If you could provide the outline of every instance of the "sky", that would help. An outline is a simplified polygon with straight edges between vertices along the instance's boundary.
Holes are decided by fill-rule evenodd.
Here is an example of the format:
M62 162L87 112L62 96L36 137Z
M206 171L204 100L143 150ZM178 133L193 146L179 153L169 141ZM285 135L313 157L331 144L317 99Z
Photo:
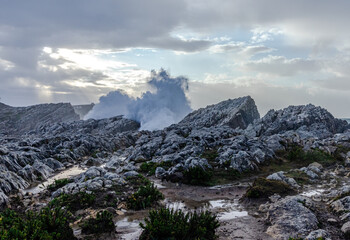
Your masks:
M189 80L186 94L193 110L223 100L249 95L253 97L262 116L270 109L281 109L289 105L312 104L326 108L336 117L350 117L350 13L350 1L346 0L287 0L127 0L62 0L58 1L38 0L26 1L10 0L0 0L0 101L13 106L24 106L48 102L70 102L74 104L86 104L97 101L102 96L119 89L135 97L150 89L148 82L153 69L165 68L173 77L184 76Z

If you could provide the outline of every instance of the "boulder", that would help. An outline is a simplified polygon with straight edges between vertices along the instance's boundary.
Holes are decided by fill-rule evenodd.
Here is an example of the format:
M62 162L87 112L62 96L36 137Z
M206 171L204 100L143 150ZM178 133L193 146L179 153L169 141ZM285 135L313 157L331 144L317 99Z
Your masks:
M217 126L222 126L226 125L232 128L239 128L244 129L251 123L256 119L260 119L260 116L254 101L250 96L240 97L242 98L231 99L221 102L217 104L208 106L194 111L185 117L179 124L185 126L192 128L199 128Z

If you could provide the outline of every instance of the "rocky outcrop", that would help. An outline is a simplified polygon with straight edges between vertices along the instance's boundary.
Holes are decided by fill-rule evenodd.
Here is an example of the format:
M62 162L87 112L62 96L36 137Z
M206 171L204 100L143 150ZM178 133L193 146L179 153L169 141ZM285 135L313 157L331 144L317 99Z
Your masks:
M313 212L307 207L310 203L308 199L300 196L296 196L294 197L287 197L283 199L277 201L271 204L268 211L267 220L271 225L267 230L267 233L275 239L282 240L289 239L290 237L297 238L304 238L312 231L318 229L318 222L317 218Z
M327 110L320 107L316 107L311 104L306 105L296 106L290 106L287 108L277 111L271 110L262 118L253 124L247 129L247 134L255 136L270 136L276 134L282 134L288 131L295 131L302 135L313 137L324 138L329 137L336 133L341 133L349 127L348 123L344 120L334 118Z
M87 156L94 158L100 164L104 163L101 160L105 158L115 151L127 148L133 145L138 137L136 130L141 126L137 122L119 117L109 119L80 121L47 125L40 127L34 134L19 138L13 137L0 137L0 205L7 200L3 195L7 195L11 193L28 187L32 182L46 179L56 172L72 165L82 163ZM130 166L129 170L133 170Z
M254 101L250 96L227 100L217 104L208 106L195 111L186 116L179 124L185 126L192 128L198 128L218 126L228 126L232 128L239 128L244 129L251 123L256 119L260 119L260 116Z
M26 107L12 107L2 104L0 106L0 134L9 135L19 135L35 130L39 127L43 125L52 124L60 122L65 122L70 121L79 120L79 116L75 112L71 104L67 103L59 103L57 104L43 104Z

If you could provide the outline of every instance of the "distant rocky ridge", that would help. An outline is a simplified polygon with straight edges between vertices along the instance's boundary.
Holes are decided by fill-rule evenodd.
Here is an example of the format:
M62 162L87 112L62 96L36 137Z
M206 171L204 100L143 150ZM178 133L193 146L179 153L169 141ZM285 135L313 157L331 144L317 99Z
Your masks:
M22 135L31 131L35 130L39 127L43 125L52 124L60 122L64 122L73 121L79 120L79 115L76 114L73 108L70 103L46 104L42 104L26 107L13 107L0 103L0 134L7 135Z

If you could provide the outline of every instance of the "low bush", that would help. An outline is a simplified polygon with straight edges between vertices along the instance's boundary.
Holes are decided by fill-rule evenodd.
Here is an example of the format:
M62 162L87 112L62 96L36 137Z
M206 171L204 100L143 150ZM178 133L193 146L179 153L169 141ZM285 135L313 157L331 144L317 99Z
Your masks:
M277 194L283 195L292 194L296 192L287 184L283 182L275 180L271 180L264 178L258 178L254 180L253 184L247 191L245 195L245 197L250 198L265 198L270 196L276 193Z
M79 192L75 194L63 194L53 200L52 200L50 204L54 206L63 207L70 211L76 211L81 209L85 209L92 206L95 202L96 197L95 194L91 193L91 194L84 192Z
M163 208L156 210L150 210L149 215L145 220L145 224L139 224L143 230L139 240L157 240L166 239L170 240L185 239L191 239L212 240L217 238L215 231L219 226L219 221L217 220L217 216L207 211L198 213L194 212L185 213L180 210L176 210L170 209Z
M115 226L113 220L113 215L109 212L105 210L98 213L97 214L96 218L91 218L86 221L81 225L83 235L84 234L97 234L102 233L111 232L115 230Z
M213 175L213 173L211 169L206 169L206 170L199 166L195 167L193 167L188 169L183 172L184 179L184 183L193 185L197 185L206 186L210 185Z
M140 168L141 172L146 173L150 175L154 175L157 167L161 167L167 170L172 166L172 163L170 162L162 162L158 163L154 162L145 162L141 164Z
M156 203L160 200L164 199L164 197L162 193L154 186L155 185L150 183L148 184L140 187L137 192L128 197L127 202L127 207L134 210L146 209L146 208L150 207Z
M55 180L53 184L48 185L47 189L52 192L56 191L57 189L61 188L69 183L73 182L72 181L68 179L57 179L59 180Z
M317 162L325 166L329 166L337 161L337 159L331 155L319 149L316 149L308 151L304 151L301 146L295 145L291 145L293 146L290 146L286 153L286 158L291 161L295 161L303 163L305 165L309 164L313 162Z
M30 211L24 216L21 216L12 210L7 209L2 213L0 215L0 240L12 240L16 239L27 240L69 240L76 239L71 228L70 228L68 220L69 213L64 210L60 208L53 208L47 207L42 209L39 213L35 213Z

